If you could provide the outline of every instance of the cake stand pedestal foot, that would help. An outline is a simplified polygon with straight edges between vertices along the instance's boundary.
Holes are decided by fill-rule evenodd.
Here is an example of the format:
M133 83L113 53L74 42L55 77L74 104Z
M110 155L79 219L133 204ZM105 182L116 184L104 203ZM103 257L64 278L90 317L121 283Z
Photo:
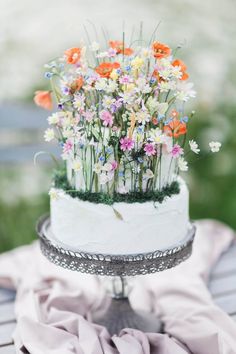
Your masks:
M111 301L110 305L107 310L102 316L93 318L93 321L98 324L105 326L111 335L118 334L122 329L126 328L130 328L137 329L143 332L147 332L160 333L162 329L162 325L158 318L154 315L143 311L134 311L131 306L128 297L128 286L127 279L121 276L119 277L112 277L112 282L110 283L113 287L109 290L112 294L111 297Z
M109 307L106 313L102 317L93 319L95 323L105 326L111 335L117 334L118 335L121 330L125 328L130 328L137 329L144 332L160 333L162 328L161 323L156 316L142 311L136 312L131 307L128 297L122 298L113 298Z

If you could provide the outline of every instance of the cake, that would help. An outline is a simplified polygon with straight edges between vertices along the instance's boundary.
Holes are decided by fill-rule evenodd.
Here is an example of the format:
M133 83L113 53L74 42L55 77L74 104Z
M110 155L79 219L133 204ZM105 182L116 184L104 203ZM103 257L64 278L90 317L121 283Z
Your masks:
M66 50L62 56L46 65L45 77L51 81L52 91L36 91L35 103L48 109L53 109L52 92L56 99L58 111L49 116L48 121L50 126L45 133L45 141L57 141L62 149L62 162L55 172L52 187L49 193L50 197L51 222L48 232L53 240L72 250L100 254L125 255L166 250L185 241L191 227L189 220L189 195L188 188L184 180L178 173L188 171L187 154L199 154L200 150L195 140L187 140L187 130L189 122L193 119L193 111L188 116L185 112L186 101L196 96L184 62L176 57L177 51L164 44L154 40L150 45L143 45L143 41L139 40L128 46L123 33L123 41L109 41L105 49L95 42ZM212 141L210 147L213 152L219 150L220 143Z

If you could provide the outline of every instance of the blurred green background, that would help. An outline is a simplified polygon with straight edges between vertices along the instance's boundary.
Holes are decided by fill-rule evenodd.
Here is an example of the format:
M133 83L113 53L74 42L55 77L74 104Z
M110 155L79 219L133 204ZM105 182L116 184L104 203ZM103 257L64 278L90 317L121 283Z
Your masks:
M189 105L189 111L196 110L189 133L189 138L194 137L204 150L210 140L218 140L222 142L221 153L208 155L200 159L195 158L190 163L190 172L184 175L190 188L190 215L192 219L205 218L213 218L224 221L232 227L236 228L236 109L235 94L236 96L235 41L235 23L236 17L235 4L231 1L210 0L200 4L193 0L176 1L136 0L126 1L102 0L104 2L75 0L50 0L42 0L37 3L27 0L2 0L0 6L0 165L0 253L31 241L35 238L35 222L40 215L49 211L48 191L53 167L49 159L44 156L39 157L37 166L33 165L33 156L37 151L44 150L55 152L55 147L43 142L43 131L46 126L47 113L32 105L33 91L37 89L47 88L47 82L43 77L43 64L58 55L66 48L77 45L85 35L83 24L90 30L91 38L95 40L91 21L98 29L105 24L112 38L119 39L116 34L120 34L123 26L128 34L132 31L132 27L143 21L145 34L147 39L158 21L162 21L159 30L159 40L174 46L182 44L181 56L186 62L193 82L198 93L194 103Z

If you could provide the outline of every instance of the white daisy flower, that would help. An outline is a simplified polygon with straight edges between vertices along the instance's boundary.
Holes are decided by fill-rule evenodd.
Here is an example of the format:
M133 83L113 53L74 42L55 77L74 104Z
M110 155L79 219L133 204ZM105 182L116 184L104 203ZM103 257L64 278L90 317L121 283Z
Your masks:
M177 90L176 97L178 100L186 102L187 101L191 98L195 98L196 96L196 92L197 91L193 90L193 83L181 82L177 84Z
M180 170L185 172L188 171L188 165L187 161L185 161L183 157L179 157L178 162L178 167Z
M48 121L49 125L54 125L58 124L60 119L59 118L58 113L53 113L52 115L48 117Z
M93 169L94 172L98 174L101 173L102 169L102 165L99 163L95 163Z
M49 129L46 129L44 136L45 141L48 142L49 142L55 138L55 134L53 129L51 128L47 128Z
M196 154L199 154L200 150L198 144L195 142L197 141L191 140L190 139L189 144L191 151L192 151Z
M219 142L215 142L213 141L209 143L209 146L211 150L211 152L216 153L214 152L219 152L220 148L222 144Z
M82 165L80 161L78 160L74 160L72 164L72 169L76 172L78 172L82 169Z
M94 41L94 43L93 41L90 47L91 51L98 51L100 48L100 44L99 43Z

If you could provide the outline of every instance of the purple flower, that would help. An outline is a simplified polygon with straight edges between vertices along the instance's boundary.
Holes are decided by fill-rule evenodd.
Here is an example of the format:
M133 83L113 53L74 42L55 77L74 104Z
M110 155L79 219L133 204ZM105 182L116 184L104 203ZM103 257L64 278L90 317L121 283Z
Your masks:
M121 150L126 151L126 150L129 151L134 147L134 141L131 139L127 137L123 137L125 138L121 138L120 141L121 147L120 145Z
M145 151L147 156L151 156L156 154L156 151L154 145L150 143L147 143L144 148L144 152Z
M111 127L113 123L113 117L111 113L109 111L103 110L102 112L101 110L100 117L103 122L103 125L107 127L107 126Z
M182 155L184 151L183 150L180 146L181 145L176 144L172 147L171 154L173 158L177 158L181 155Z

